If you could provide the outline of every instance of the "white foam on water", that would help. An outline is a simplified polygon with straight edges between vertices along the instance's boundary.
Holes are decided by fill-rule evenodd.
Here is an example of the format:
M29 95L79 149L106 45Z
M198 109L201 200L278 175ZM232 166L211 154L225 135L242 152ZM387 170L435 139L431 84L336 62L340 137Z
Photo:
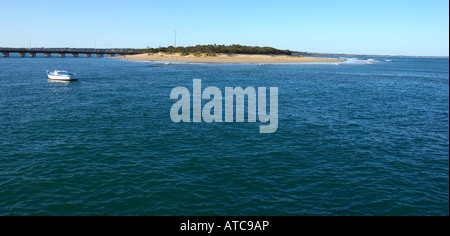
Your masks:
M351 58L346 58L345 57L346 61L341 63L341 64L345 63L346 64L372 64L381 63L381 61L380 60L368 58L368 59Z

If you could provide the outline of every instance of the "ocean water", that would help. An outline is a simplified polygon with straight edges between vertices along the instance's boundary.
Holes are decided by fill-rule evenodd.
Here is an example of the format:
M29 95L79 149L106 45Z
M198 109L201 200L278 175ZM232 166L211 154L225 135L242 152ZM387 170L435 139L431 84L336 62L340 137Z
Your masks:
M116 59L78 58L12 58L0 58L0 215L449 215L449 59L394 59L387 61L381 57L372 62L362 58L338 64L257 65L124 62ZM224 87L279 87L279 128L275 134L259 134L260 123L172 123L169 110L175 101L170 100L170 92L175 87L184 86L192 90L192 79L202 79L202 87L215 86L224 91ZM46 81L45 70L64 69L78 73L82 79L78 82L64 83Z

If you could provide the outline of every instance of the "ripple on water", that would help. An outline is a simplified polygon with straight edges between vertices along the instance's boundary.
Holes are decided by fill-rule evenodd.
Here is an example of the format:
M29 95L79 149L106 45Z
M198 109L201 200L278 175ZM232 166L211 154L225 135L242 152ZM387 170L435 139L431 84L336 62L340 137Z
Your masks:
M237 65L183 64L164 65L124 62L104 59L92 60L80 58L76 60L38 59L23 61L9 57L0 64L0 135L0 215L376 215L448 215L448 61L401 59L392 63L324 65ZM259 135L259 123L176 124L170 121L169 111L173 102L169 98L170 90L177 86L186 86L191 90L193 78L201 78L204 87L215 86L221 89L231 86L279 87L279 129L272 135ZM79 83L60 84L49 83L40 75L51 66L78 71L84 76ZM28 63L20 72L12 70L22 63Z

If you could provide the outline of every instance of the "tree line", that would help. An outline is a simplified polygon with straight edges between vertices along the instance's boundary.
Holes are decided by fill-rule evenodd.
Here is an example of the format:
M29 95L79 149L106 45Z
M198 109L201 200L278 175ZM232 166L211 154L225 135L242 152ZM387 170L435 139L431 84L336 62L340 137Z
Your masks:
M221 53L226 54L254 54L277 55L292 55L292 52L289 50L282 50L270 47L247 46L243 46L238 44L228 46L224 45L217 45L201 45L186 47L175 47L171 46L169 47L149 48L141 50L144 53L156 53L160 52L167 53L180 53L184 55L199 53L213 54L217 53L217 54Z

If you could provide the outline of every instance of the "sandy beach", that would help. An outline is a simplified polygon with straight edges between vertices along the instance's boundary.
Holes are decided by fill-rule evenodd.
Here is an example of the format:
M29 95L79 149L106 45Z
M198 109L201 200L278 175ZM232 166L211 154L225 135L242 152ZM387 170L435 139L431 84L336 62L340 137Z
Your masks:
M214 56L208 56L204 54L199 56L190 55L184 56L179 55L181 54L172 54L157 53L153 54L143 54L114 57L124 60L137 61L157 61L180 62L207 63L296 63L327 62L340 62L345 61L340 59L323 58L313 57L303 57L280 55L254 55L232 54L217 54Z

